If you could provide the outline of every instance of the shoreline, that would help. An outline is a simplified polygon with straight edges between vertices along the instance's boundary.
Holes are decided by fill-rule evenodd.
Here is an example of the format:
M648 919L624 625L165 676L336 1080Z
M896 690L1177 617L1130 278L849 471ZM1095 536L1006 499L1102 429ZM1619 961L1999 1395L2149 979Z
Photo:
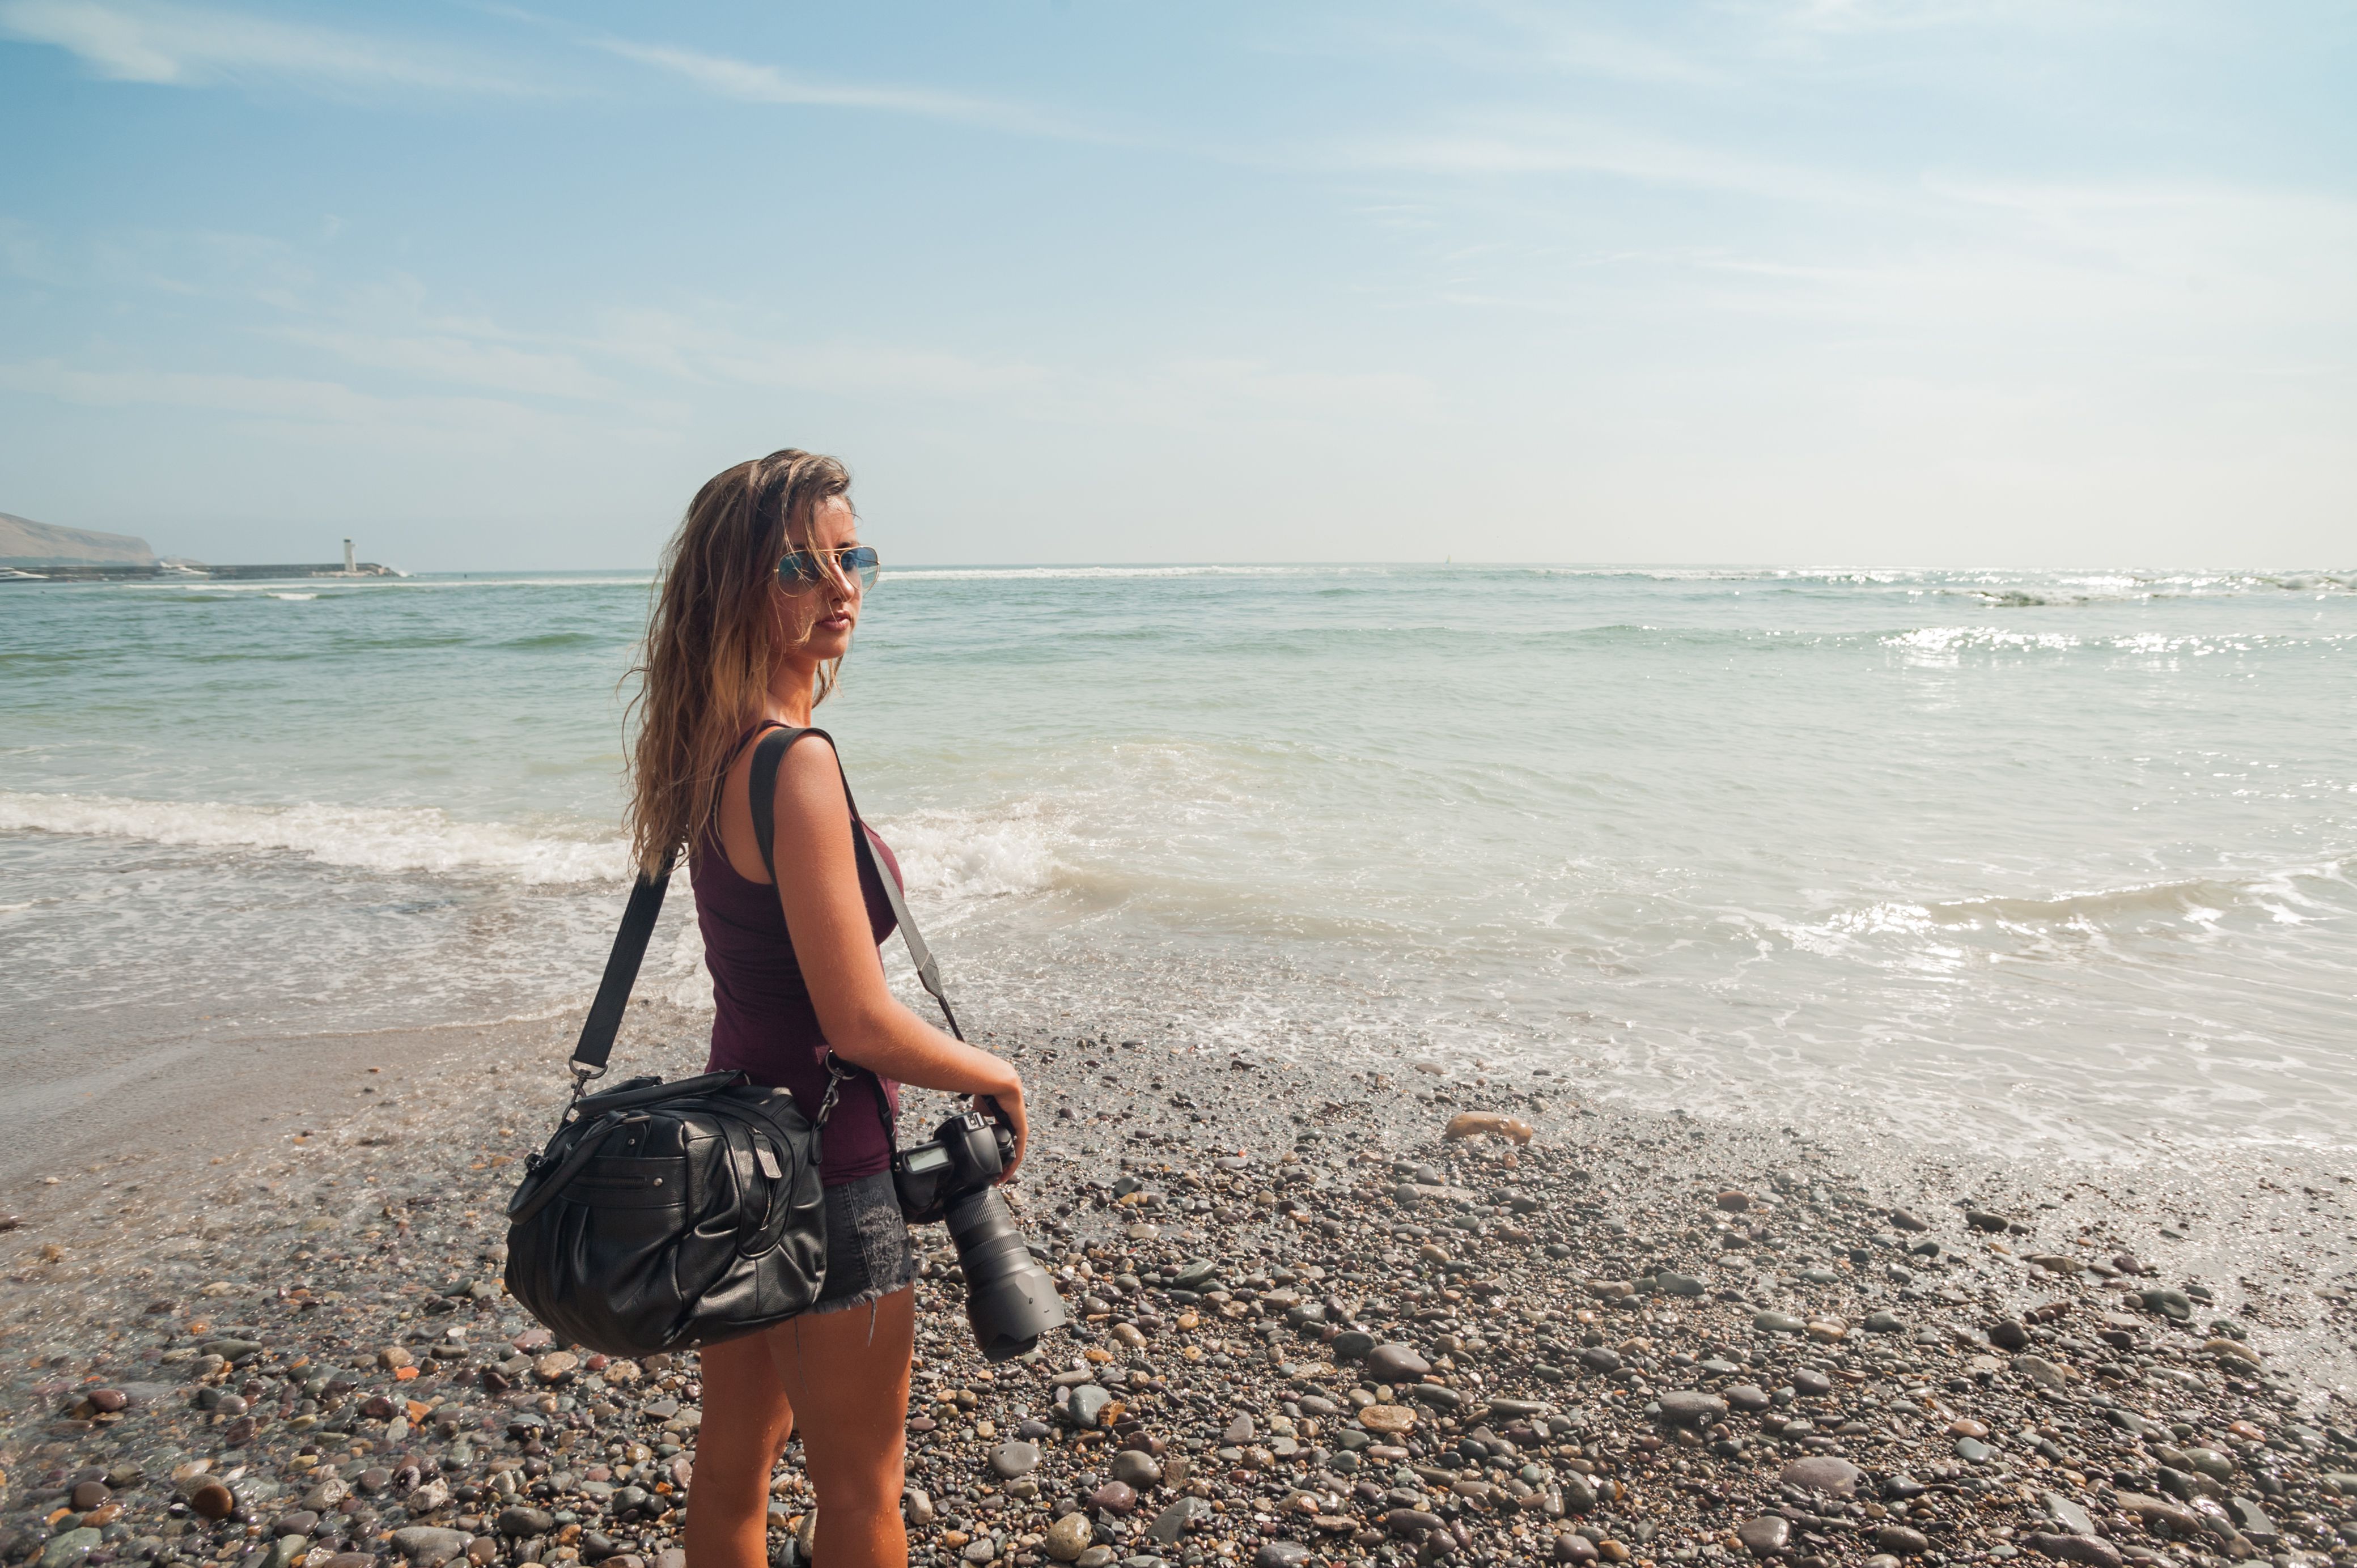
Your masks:
M1068 1275L1085 1332L1046 1341L1039 1362L985 1369L971 1347L939 1230L926 1231L910 1448L912 1561L1654 1561L1982 1562L2024 1554L2180 1564L2319 1550L2299 1521L2348 1519L2322 1477L2356 1470L2347 1279L2319 1254L2351 1235L2339 1182L2304 1191L2237 1157L2222 1170L2138 1160L2095 1169L1819 1147L1800 1134L1587 1106L1573 1080L1244 1060L1109 1005L1087 1021L1036 1019L985 1041L1020 1061L1034 1098L1034 1151L1017 1197L1026 1231ZM0 1343L8 1405L0 1562L171 1561L240 1568L350 1568L463 1553L480 1564L659 1555L675 1547L693 1462L694 1356L663 1367L569 1363L499 1291L509 1166L544 1139L563 1101L571 1019L433 1032L335 1074L199 1125L196 1147L143 1148L0 1184L18 1225L0 1239L16 1300ZM697 1069L706 1015L634 1005L617 1070ZM1450 1115L1499 1111L1536 1125L1532 1144L1438 1138ZM1791 1482L1792 1462L1837 1459L1860 1472L1838 1496ZM207 1523L193 1493L229 1471L239 1522ZM776 1524L806 1516L796 1448L781 1468ZM92 1470L116 1476L117 1494L85 1506L71 1490ZM911 1095L909 1133L929 1125L932 1097Z

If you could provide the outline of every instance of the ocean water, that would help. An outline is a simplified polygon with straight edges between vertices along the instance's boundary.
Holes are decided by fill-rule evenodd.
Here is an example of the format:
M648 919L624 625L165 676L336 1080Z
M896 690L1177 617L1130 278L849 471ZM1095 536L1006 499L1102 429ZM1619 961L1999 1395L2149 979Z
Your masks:
M1938 1144L2106 1155L2190 1141L2344 1151L2357 1124L2357 575L1305 566L894 570L874 590L841 693L824 708L862 804L910 868L913 898L974 1022L1149 1017L1186 1039L1260 1057L1432 1060L1454 1071L1550 1069L1590 1099ZM350 1033L578 1011L591 991L620 900L621 681L648 603L644 575L549 575L285 585L0 585L0 1065L17 1109L70 1102L159 1058L197 1062L239 1040ZM642 984L708 1006L692 932L673 908Z

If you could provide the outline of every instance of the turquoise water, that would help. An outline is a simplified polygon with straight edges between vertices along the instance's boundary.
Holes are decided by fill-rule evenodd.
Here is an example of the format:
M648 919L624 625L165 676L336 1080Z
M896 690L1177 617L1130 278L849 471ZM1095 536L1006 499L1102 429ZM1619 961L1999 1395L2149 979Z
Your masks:
M2196 1136L2346 1147L2357 1112L2349 1014L2357 970L2357 575L1193 567L890 572L873 595L842 693L825 708L862 802L910 866L913 898L977 1016L1153 1008L1190 1036L1248 1051L1551 1067L1598 1095L1663 1108L2023 1149L2115 1148ZM0 1046L20 1098L82 1092L108 1064L242 1036L328 1033L559 1012L587 1000L619 900L620 680L647 604L644 577L555 576L215 585L0 585ZM671 918L648 983L691 1004L704 995L695 950Z

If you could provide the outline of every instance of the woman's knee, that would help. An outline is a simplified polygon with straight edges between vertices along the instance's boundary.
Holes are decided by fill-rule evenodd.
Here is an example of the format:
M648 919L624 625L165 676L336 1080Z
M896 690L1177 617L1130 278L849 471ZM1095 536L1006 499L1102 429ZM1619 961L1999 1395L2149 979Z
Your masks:
M878 1455L867 1460L813 1466L813 1490L823 1517L831 1512L838 1518L898 1511L905 1486L904 1471L897 1450L888 1456Z
M806 1466L822 1510L833 1507L844 1512L898 1508L905 1485L905 1442L900 1431L845 1434L804 1432Z

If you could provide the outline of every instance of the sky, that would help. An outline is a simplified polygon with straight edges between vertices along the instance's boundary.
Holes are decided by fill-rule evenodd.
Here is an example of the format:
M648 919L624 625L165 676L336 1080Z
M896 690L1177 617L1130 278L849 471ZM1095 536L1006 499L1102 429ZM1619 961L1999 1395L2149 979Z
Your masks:
M333 559L349 533L363 556L417 571L645 567L711 472L784 445L837 453L852 466L866 534L890 563L1389 560L2330 567L2357 563L2357 17L2349 0L1661 0L1598 5L1114 3L628 5L151 4L142 0L0 0L0 511L147 537L160 552L217 561Z

